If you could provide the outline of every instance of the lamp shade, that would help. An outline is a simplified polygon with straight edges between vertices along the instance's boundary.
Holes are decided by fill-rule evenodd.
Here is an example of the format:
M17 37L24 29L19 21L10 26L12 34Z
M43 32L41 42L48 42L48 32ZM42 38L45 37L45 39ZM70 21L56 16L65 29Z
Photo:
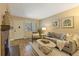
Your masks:
M42 27L42 30L46 30L46 27Z

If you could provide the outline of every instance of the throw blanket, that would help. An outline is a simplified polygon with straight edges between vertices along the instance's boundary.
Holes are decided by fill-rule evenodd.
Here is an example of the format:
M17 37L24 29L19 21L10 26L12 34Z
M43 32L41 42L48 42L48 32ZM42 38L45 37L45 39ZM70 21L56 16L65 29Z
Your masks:
M61 40L57 40L57 47L59 48L60 52L64 47L66 43L66 41Z

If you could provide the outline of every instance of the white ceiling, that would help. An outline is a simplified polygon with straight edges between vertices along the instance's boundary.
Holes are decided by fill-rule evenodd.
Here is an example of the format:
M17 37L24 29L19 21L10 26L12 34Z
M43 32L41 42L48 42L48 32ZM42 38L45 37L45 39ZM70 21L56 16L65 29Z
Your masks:
M12 15L24 17L32 18L36 19L34 18L38 19L42 19L48 17L52 15L55 15L56 14L64 11L72 8L79 5L79 4L65 3L22 3L24 4L20 3L15 3L17 4L9 4L9 10Z

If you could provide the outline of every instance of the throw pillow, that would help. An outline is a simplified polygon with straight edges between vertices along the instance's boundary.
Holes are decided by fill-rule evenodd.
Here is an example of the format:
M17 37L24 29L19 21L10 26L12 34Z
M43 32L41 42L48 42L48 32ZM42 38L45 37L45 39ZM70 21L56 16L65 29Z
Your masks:
M66 34L65 33L61 33L60 36L61 41L62 40L66 40Z
M66 41L61 40L57 40L57 47L59 48L60 52L64 47L66 43Z

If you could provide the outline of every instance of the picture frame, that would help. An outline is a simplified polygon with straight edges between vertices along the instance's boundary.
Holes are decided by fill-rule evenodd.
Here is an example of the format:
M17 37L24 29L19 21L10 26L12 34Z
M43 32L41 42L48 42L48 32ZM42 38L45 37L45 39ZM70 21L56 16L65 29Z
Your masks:
M73 28L74 26L74 17L72 16L68 17L66 17L62 19L62 28Z
M25 23L24 26L25 31L32 31L32 23Z
M60 28L60 19L57 18L52 21L53 28Z

